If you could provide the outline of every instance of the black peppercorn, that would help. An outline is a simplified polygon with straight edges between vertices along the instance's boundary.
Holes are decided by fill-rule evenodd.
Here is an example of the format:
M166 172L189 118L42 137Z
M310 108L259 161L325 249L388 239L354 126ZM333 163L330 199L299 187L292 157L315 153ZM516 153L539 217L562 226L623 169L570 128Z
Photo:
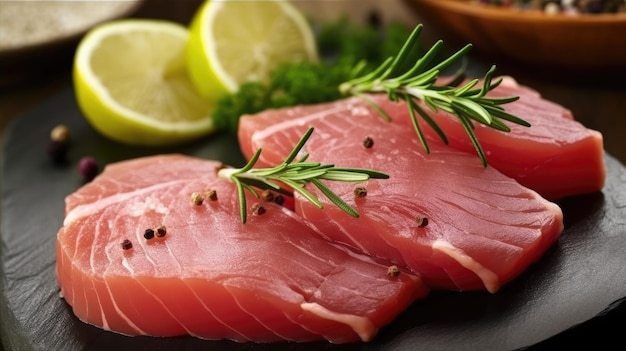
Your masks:
M284 204L285 200L283 196L279 194L275 196L274 197L274 203L275 203L282 206Z
M144 234L144 238L148 240L153 239L155 235L155 231L153 229L149 228L145 230Z
M206 194L206 198L210 201L217 201L218 199L216 190L208 190Z
M164 237L166 235L167 231L166 232L166 227L162 225L157 228L156 233L157 237Z
M124 250L128 250L132 248L132 246L133 246L131 241L127 239L125 239L122 243L122 249Z
M417 223L419 227L423 227L427 226L429 222L428 217L418 215L417 217L416 215L416 223Z
M373 147L374 143L373 139L371 137L367 136L363 141L363 146L368 149Z
M255 203L252 208L253 214L258 215L263 215L266 211L265 207L264 207L259 203Z

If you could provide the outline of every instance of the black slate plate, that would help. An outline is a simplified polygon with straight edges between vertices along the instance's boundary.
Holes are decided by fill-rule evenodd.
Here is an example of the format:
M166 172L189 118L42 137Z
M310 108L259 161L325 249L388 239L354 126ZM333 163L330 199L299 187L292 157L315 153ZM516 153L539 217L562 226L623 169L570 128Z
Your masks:
M241 165L243 161L234 138L222 135L178 148L164 149L131 148L114 143L98 135L87 125L76 106L72 89L68 88L17 120L6 133L2 158L1 251L0 331L7 350L293 350L510 350L534 345L531 349L548 349L569 344L580 346L586 341L595 344L610 340L621 342L620 336L612 331L615 325L624 330L626 290L626 168L607 154L608 178L603 192L573 198L560 202L565 212L566 229L557 245L523 275L496 294L480 293L434 293L427 300L417 302L381 332L375 342L338 345L323 343L297 344L291 343L264 345L202 340L188 337L171 338L127 337L104 331L79 321L58 293L54 271L55 259L55 235L63 220L64 197L83 184L75 165L83 155L94 155L102 165L119 160L156 153L179 152ZM73 131L73 143L66 165L54 165L45 154L50 131L57 123L66 123Z

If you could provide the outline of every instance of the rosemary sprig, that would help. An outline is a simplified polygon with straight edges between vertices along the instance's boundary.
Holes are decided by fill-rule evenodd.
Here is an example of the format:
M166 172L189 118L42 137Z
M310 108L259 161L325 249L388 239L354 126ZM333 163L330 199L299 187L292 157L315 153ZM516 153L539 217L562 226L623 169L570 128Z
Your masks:
M504 132L510 132L510 129L502 120L529 127L529 123L521 118L506 112L501 105L516 101L516 96L497 98L486 97L486 94L498 86L503 79L492 81L495 65L490 68L483 79L483 87L475 88L480 80L474 79L460 87L436 84L440 72L458 62L471 49L472 45L467 45L446 59L434 65L430 65L442 48L443 42L439 40L420 58L412 66L405 64L411 52L417 44L423 26L419 24L413 31L397 55L389 58L369 74L344 82L339 87L340 93L361 97L368 103L387 121L391 121L390 116L370 99L367 98L366 93L386 93L391 101L406 100L414 129L421 144L428 153L430 149L417 120L418 115L433 129L444 143L448 145L448 140L443 130L437 123L415 100L421 100L432 112L445 111L456 116L464 128L484 166L488 164L485 154L474 132L474 121ZM403 72L399 67L411 67Z
M326 180L348 182L362 182L371 178L378 179L385 179L390 178L386 173L373 170L357 168L341 168L334 165L307 161L309 154L305 154L297 160L295 160L303 147L313 132L314 128L309 128L281 165L268 168L253 168L263 151L259 148L245 166L241 168L224 168L219 171L218 176L225 179L229 179L235 183L238 191L241 222L246 223L247 218L245 190L249 190L257 198L261 197L256 189L267 189L286 194L291 194L290 190L281 185L281 183L290 187L302 195L309 201L319 208L323 208L321 201L313 194L304 188L305 184L312 183L330 200L338 207L350 215L358 218L359 214L321 181Z

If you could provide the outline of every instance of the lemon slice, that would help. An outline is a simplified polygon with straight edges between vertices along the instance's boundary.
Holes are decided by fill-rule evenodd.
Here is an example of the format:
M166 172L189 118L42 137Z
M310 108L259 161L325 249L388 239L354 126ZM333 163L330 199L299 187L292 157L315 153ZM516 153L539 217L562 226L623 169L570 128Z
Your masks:
M318 59L317 50L312 29L303 14L288 1L284 0L262 1L218 0L207 0L194 15L190 28L190 37L187 47L187 63L194 83L198 91L205 97L213 101L226 93L235 91L242 82L253 80L264 81L276 66L284 62L313 61Z
M177 23L161 20L135 19L124 19L109 22L95 27L80 41L74 58L73 77L77 102L86 118L95 129L114 140L131 145L170 145L192 140L215 130L210 117L214 105L199 95L189 77L186 67L184 53L189 34L187 28Z

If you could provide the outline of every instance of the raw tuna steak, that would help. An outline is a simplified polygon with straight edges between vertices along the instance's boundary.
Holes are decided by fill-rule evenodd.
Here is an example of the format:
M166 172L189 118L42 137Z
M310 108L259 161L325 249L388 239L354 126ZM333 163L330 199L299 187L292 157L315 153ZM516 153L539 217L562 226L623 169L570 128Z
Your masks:
M543 98L536 92L518 84L511 77L505 77L502 84L489 94L494 97L519 96L520 100L504 105L505 110L526 120L532 125L530 128L510 123L511 133L504 133L477 123L475 132L487 156L489 164L545 197L553 200L585 193L600 191L603 187L606 175L602 133L587 128L575 120L570 110ZM476 155L475 150L458 119L443 111L432 115L445 132L449 141L449 146ZM404 103L395 104L388 101L385 96L377 96L376 101L382 105L387 112L394 116L394 123L401 124L412 130L412 126L407 108ZM439 142L439 136L422 120L422 129L429 139Z
M502 84L489 94L494 97L513 96L520 96L520 100L504 105L507 111L521 117L532 124L530 128L509 123L512 131L507 134L477 123L475 132L487 156L489 164L524 185L536 191L544 197L553 200L602 190L606 176L602 133L589 129L573 119L571 111L558 104L542 98L539 93L527 87L519 85L511 77L505 77ZM431 114L447 135L450 147L476 155L474 148L461 125L455 117L445 112ZM393 123L405 126L405 132L416 137L405 103L394 103L389 101L385 94L370 96L377 103L392 117ZM293 117L312 114L316 111L331 113L330 108L341 110L341 104L304 107L285 108L275 117L265 117L259 124L283 119L288 116ZM440 142L439 137L426 123L420 120L423 132L431 143ZM250 126L247 120L239 134L245 150ZM360 103L349 100L352 105ZM377 113L368 109L372 114Z
M464 290L486 289L495 292L522 272L542 255L558 238L563 229L561 209L492 167L483 167L476 156L433 143L430 155L425 153L413 134L406 132L406 127L384 121L356 98L323 105L268 111L257 115L242 117L240 125L240 140L244 154L249 156L256 148L262 148L261 162L275 164L287 156L292 146L308 127L315 126L315 131L305 146L311 160L348 166L369 168L387 172L391 179L369 181L365 184L333 183L328 185L358 211L361 218L353 218L326 203L323 211L296 196L296 210L322 236L331 241L340 242L369 255L388 260L409 268L420 275L430 287L441 289ZM366 195L362 197L355 195L364 191ZM324 199L315 189L310 189Z
M429 290L410 272L388 277L388 265L375 263L367 256L354 253L321 239L291 211L269 203L264 203L267 212L262 215L250 215L246 224L240 223L237 194L234 185L215 176L219 163L178 155L170 155L136 159L111 165L96 179L66 198L66 219L57 239L57 274L62 294L81 320L105 329L129 335L171 336L188 334L203 338L266 342L281 340L303 341L325 339L338 343L372 339L378 330L416 299L425 296ZM217 200L193 204L190 196L196 192L203 193L209 190L216 190ZM166 235L145 239L144 231L164 226ZM122 242L128 238L133 248L123 249ZM248 204L259 201L250 196Z
M539 92L527 86L521 85L513 78L509 76L503 76L501 84L495 89L490 92L488 96L497 97L502 97L517 96L521 98L514 103L505 105L510 112L521 115L531 114L536 110L556 116L560 116L569 119L574 119L573 113L565 107L552 101L543 98Z

